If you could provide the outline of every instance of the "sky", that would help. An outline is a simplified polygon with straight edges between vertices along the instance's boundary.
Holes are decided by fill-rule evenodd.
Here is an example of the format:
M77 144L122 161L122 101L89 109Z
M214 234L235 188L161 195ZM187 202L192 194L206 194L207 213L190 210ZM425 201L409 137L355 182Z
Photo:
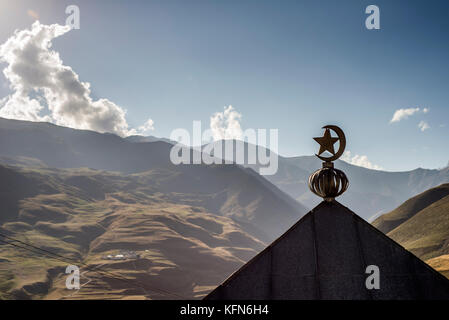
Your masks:
M62 125L125 135L139 134L169 137L173 129L182 128L192 131L193 121L200 120L204 130L211 126L233 135L247 129L278 129L280 154L284 156L312 155L319 149L312 138L322 134L322 125L335 124L345 131L347 142L344 160L366 167L391 171L403 171L418 168L442 168L449 162L449 1L268 1L250 0L118 1L110 0L80 1L70 0L12 1L0 0L0 70L0 116L38 121L49 121ZM380 8L380 30L367 30L365 8L373 3ZM80 12L80 30L65 27L67 5L78 5Z

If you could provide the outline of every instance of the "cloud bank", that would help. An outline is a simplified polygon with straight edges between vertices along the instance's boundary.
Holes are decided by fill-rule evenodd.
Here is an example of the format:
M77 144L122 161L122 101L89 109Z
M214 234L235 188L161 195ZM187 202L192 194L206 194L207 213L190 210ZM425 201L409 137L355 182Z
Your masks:
M240 123L242 115L235 110L230 104L228 107L224 107L224 112L217 112L211 116L210 121L210 130L211 128L213 138L215 141L225 139L237 139L241 140L243 135Z
M363 167L370 169L378 170L382 170L384 169L380 166L374 164L369 161L367 156L365 155L357 155L359 154L352 155L350 151L349 150L345 151L341 158L340 159L351 164Z
M51 50L52 40L70 31L70 27L57 24L45 25L36 20L29 29L18 31L0 46L0 61L7 64L3 72L14 93L0 100L0 117L22 120L39 121L47 121L60 125L75 128L114 133L123 136L134 134L140 134L153 129L153 122L150 118L145 124L136 129L130 129L125 117L126 111L115 103L105 98L94 100L91 97L90 83L80 81L78 76L71 67L63 64L58 52Z

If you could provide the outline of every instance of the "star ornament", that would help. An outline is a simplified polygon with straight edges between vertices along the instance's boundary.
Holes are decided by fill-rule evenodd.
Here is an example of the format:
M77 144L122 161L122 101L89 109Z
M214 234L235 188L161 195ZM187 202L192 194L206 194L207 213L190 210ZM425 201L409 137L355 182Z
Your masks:
M338 138L332 137L329 129L327 127L326 129L323 136L324 137L315 137L313 138L316 142L320 144L320 147L318 155L320 155L324 152L327 151L331 153L332 155L336 155L335 154L334 144L340 139Z

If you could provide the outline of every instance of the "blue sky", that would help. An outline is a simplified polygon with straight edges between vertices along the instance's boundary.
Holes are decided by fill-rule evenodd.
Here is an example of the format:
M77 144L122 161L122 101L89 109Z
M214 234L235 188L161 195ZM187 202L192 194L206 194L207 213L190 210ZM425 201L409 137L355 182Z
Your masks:
M321 134L320 126L337 123L347 135L347 149L354 155L367 156L370 162L387 170L401 171L417 168L441 168L449 162L449 1L443 1L240 1L46 1L37 1L0 1L0 43L4 43L17 30L29 28L37 16L42 24L65 23L67 5L76 4L80 7L81 29L71 31L53 40L52 49L58 52L65 65L72 67L82 81L90 82L93 99L106 98L127 110L126 118L130 126L136 127L149 117L155 122L151 135L168 137L174 128L192 129L192 120L200 120L207 126L212 113L223 111L224 106L232 105L242 116L241 128L279 128L279 150L281 155L291 156L313 154L318 150L312 137ZM366 6L374 4L380 8L380 30L366 30L364 23ZM390 123L395 110L420 107L420 112L398 122ZM1 75L0 98L11 93L7 79ZM422 132L417 126L423 120L431 127Z

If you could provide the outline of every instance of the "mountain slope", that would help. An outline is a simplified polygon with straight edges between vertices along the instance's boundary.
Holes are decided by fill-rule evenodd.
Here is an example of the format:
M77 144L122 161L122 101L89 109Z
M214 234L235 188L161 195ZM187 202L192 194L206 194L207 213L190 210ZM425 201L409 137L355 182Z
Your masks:
M408 200L396 209L391 212L380 217L373 222L374 227L375 226L416 255L447 276L448 276L449 264L449 184L444 184L428 190Z
M426 261L430 266L441 273L448 278L449 278L449 254L448 254L430 259Z
M432 204L448 195L449 195L449 184L444 184L437 187L428 190L406 201L396 209L388 213L383 215L375 220L372 224L377 228L383 232L387 233L394 229L401 224L414 216L419 212Z
M386 234L425 260L444 254L449 253L449 195L433 203L426 207L391 231Z
M50 298L112 298L138 297L151 299L200 298L258 252L302 215L300 205L251 171L234 166L185 166L158 168L136 174L126 174L88 169L61 169L0 166L0 194L3 200L0 204L0 232L66 257L81 267L83 288L75 293L65 289L65 267L69 264L4 244L0 244L0 294L2 298ZM118 254L123 250L135 252L140 257L124 260L108 260L103 257ZM115 277L88 270L97 267L119 275L135 284L118 281ZM164 291L176 293L167 295Z

